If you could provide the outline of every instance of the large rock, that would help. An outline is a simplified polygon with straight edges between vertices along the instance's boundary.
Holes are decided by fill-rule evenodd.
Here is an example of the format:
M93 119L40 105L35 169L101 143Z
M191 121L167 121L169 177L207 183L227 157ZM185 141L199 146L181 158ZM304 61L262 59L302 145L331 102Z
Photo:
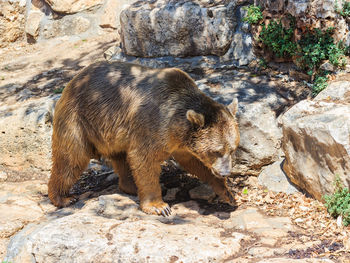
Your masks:
M24 38L25 16L25 8L26 2L25 0L17 1L13 1L1 0L0 3L0 48L6 46L10 43L18 40L22 40Z
M166 55L159 57L142 57L132 56L125 53L125 50L117 46L110 49L106 52L105 56L107 59L116 60L133 63L156 68L173 67L178 67L188 72L210 68L215 69L226 69L224 68L232 69L232 67L246 67L256 58L253 52L252 42L253 42L252 36L250 33L250 27L248 23L242 21L245 14L244 6L236 6L233 17L225 19L233 19L237 25L234 30L230 41L230 45L226 53L222 55L206 55L194 56L194 53L188 54L188 57L177 57L172 54ZM192 41L191 39L187 39L187 41Z
M350 90L350 81L334 82L313 101L305 100L297 104L284 114L282 119L283 135L283 148L286 158L284 169L291 180L293 182L311 194L320 201L324 195L333 193L335 177L339 176L344 186L349 187L350 183Z
M122 45L124 52L128 55L140 57L157 57L169 55L179 57L206 55L224 55L229 48L232 41L233 33L236 25L235 14L236 1L229 1L224 5L219 1L214 1L210 6L208 1L200 0L196 1L182 0L159 0L155 1L140 1L123 10L120 16Z
M257 0L257 4L264 8L267 12L276 13L284 13L282 12L288 13L295 17L299 18L303 17L306 18L306 14L308 17L323 18L333 18L340 17L335 7L342 8L342 1L338 1L337 5L334 0L300 0L294 1L272 0Z
M88 31L91 26L91 21L90 23L89 17L79 16L81 15L77 15L75 16L64 16L63 18L55 20L52 20L47 23L43 26L43 33L42 31L43 38L48 39L56 37L65 36L76 35L81 34L87 31Z
M19 181L20 180L30 179L34 176L36 178L47 178L51 167L51 151L52 117L54 106L59 96L45 97L38 99L30 99L26 101L16 103L12 105L6 105L0 106L0 169L7 174L7 180Z
M269 190L276 192L283 192L287 194L292 194L298 192L296 188L290 181L284 172L282 168L284 161L284 159L279 159L279 160L270 165L264 167L262 171L259 175L258 180L259 184L265 187Z
M39 35L40 22L45 14L40 11L36 11L38 10L33 11L31 10L28 14L26 22L25 31L28 34L35 38Z
M55 12L69 14L80 12L85 10L90 9L103 3L103 0L53 0L45 0Z
M113 0L107 0L103 7L103 11L101 15L100 16L100 20L99 25L104 28L111 28L116 29L120 27L120 14L123 9L129 5L137 1L138 0L117 0L119 1Z
M15 263L23 263L35 261L48 263L53 262L70 262L73 258L75 262L175 262L179 260L185 262L221 262L240 251L240 241L246 238L246 235L233 231L232 219L229 213L224 213L226 217L220 219L218 214L203 216L199 213L201 209L196 202L192 201L172 206L173 214L169 219L156 216L149 216L141 212L134 200L127 196L115 194L111 195L101 196L97 199L90 200L83 208L75 211L70 208L59 210L50 217L47 221L35 226L29 225L11 239L5 260Z
M23 228L26 224L37 221L44 216L44 212L42 208L31 195L47 194L47 188L46 183L39 181L29 181L31 182L13 183L2 183L0 186L0 239L10 237Z

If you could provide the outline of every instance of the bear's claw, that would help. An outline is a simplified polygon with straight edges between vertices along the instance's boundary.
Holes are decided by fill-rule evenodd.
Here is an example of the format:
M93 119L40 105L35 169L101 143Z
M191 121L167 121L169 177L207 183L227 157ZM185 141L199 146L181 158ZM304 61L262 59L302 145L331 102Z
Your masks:
M226 203L232 206L235 206L236 205L236 201L234 195L230 190L226 188L225 191L220 194L219 195L219 201Z
M150 214L161 215L165 217L170 216L171 212L171 210L168 204L162 201L157 201L159 202L151 202L144 204L141 205L141 208L145 213Z

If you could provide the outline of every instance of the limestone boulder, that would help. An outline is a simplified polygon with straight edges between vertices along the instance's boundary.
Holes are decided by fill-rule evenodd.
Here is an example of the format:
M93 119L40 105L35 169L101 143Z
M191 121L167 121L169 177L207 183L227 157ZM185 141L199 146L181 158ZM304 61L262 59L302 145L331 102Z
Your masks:
M138 1L122 11L120 17L121 29L122 47L125 54L138 57L149 57L172 56L179 57L209 55L224 55L229 48L232 41L233 33L236 25L235 10L237 1L220 1L209 1L199 0L195 1L183 0L159 0L155 1Z
M332 82L327 88L322 91L316 96L315 101L328 101L346 103L350 103L350 81L335 81L337 82Z
M284 169L291 181L321 201L324 195L333 193L334 189L334 182L336 177L339 177L346 188L350 186L350 94L350 82L346 81L340 81L331 84L328 88L318 95L314 101L306 100L298 103L285 113L282 119L283 138L282 145L286 158Z
M102 196L87 202L84 207L74 210L67 208L56 211L47 221L43 221L38 225L29 225L10 240L5 261L26 263L35 260L35 262L70 262L73 257L76 262L174 262L178 260L185 262L209 262L216 261L221 262L240 251L240 242L248 236L228 229L232 227L230 213L225 213L225 220L218 218L219 214L202 216L198 205L194 200L172 206L173 216L166 218L155 216L148 216L140 211L134 199L124 195L115 194Z
M332 0L302 0L294 1L272 0L258 0L257 4L262 7L268 12L273 13L288 13L295 17L301 18L306 16L306 15L324 19L340 17L337 12L335 2ZM342 1L337 2L338 8L342 8Z
M44 211L32 196L32 195L47 194L47 188L46 183L39 181L30 181L32 182L16 183L11 183L5 182L0 185L0 211L1 215L0 220L0 239L10 237L23 228L26 224L37 221L44 216Z
M52 0L44 0L51 6L52 10L58 13L71 14L83 11L97 6L102 4L104 0Z
M232 35L232 40L225 54L221 55L195 55L195 53L188 54L187 57L176 56L177 53L171 53L167 50L161 54L169 54L156 57L140 57L133 55L127 54L125 49L118 46L113 47L107 51L105 55L108 59L134 63L150 67L160 68L169 67L177 67L189 72L194 71L198 69L202 70L207 68L216 69L230 69L233 67L246 67L257 58L253 52L253 38L250 32L250 25L242 20L246 13L244 6L237 6L234 8L234 16L228 19L233 19L236 25ZM207 40L203 40L202 46L207 44ZM130 34L134 34L138 32L134 31L130 31ZM194 43L189 37L187 40ZM184 29L178 28L176 30L182 30ZM177 22L173 24L178 24L181 22ZM137 36L132 39L135 39L139 36ZM178 46L174 48L181 48ZM186 41L185 39L180 41ZM144 45L143 41L141 44Z
M121 11L129 5L137 1L135 0L117 0L119 1L113 0L107 0L103 7L103 11L100 17L100 21L99 23L100 27L105 28L111 28L116 29L120 27L120 15Z
M89 18L90 17L86 17L78 15L74 15L72 16L64 16L63 18L55 20L51 20L44 25L43 28L42 36L44 39L48 39L56 37L75 35L76 35L84 33L89 30L91 26L91 22Z
M12 1L2 0L0 3L0 48L7 46L9 43L14 42L18 40L22 40L24 37L25 18L26 2L25 0L17 1Z
M0 169L9 181L22 181L26 179L38 178L47 179L49 174L51 163L51 147L52 119L54 106L59 97L58 95L50 97L45 97L38 99L29 99L25 101L20 101L11 105L4 105L0 106Z
M44 15L41 11L36 11L38 10L33 11L31 10L28 14L25 27L25 32L35 38L37 37L39 33L40 23Z
M298 192L298 189L291 183L289 179L284 172L282 168L283 168L284 158L283 160L282 158L272 164L269 165L264 167L258 177L258 180L259 184L265 187L269 190L276 192L282 192L288 194L292 194Z

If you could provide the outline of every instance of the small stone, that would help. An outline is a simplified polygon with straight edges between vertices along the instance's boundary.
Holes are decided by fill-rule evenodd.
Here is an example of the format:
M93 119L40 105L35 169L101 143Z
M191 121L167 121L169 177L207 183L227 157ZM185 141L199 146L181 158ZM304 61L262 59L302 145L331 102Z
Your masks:
M349 233L347 233L343 241L344 246L347 251L350 251L350 237Z
M270 246L274 246L277 242L277 240L272 238L261 238L260 241L261 244Z
M311 210L309 209L311 208L300 205L299 207L302 211L306 211Z
M259 258L266 257L270 257L274 255L274 250L267 247L253 247L248 250L248 254L254 257Z
M120 47L116 46L113 46L109 48L103 53L105 54L103 54L105 59L108 60L109 60L116 54L120 52L121 52L121 51Z
M337 217L337 221L335 222L337 222L337 226L340 227L342 227L343 222L343 218L342 215L340 215Z
M177 188L170 188L172 189L168 189L166 194L163 198L164 201L172 201L176 199L176 195L179 191L181 189Z
M41 21L44 16L44 14L40 11L33 11L31 10L28 15L25 28L25 32L35 38L38 36L40 24Z
M309 75L299 71L298 70L290 69L289 72L289 76L295 80L300 81L310 81L311 77Z
M208 201L213 199L216 195L211 186L204 184L194 188L189 191L190 197L193 199L197 199L208 200Z
M0 171L0 181L5 181L7 178L7 173L3 171Z
M328 61L324 62L324 63L320 65L320 69L326 71L333 72L335 69L333 65L334 64L332 64Z

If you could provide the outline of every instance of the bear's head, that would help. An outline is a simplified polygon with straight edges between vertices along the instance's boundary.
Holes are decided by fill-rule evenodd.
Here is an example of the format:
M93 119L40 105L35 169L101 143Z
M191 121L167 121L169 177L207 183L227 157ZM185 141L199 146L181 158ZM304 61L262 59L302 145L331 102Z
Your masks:
M190 152L212 171L215 176L220 177L225 177L230 175L233 162L233 157L239 143L240 137L236 115L238 104L238 100L234 99L231 104L226 107L222 105L218 105L206 113L199 113L193 110L188 110L186 114L187 119L193 127L191 134L191 141L188 147Z

